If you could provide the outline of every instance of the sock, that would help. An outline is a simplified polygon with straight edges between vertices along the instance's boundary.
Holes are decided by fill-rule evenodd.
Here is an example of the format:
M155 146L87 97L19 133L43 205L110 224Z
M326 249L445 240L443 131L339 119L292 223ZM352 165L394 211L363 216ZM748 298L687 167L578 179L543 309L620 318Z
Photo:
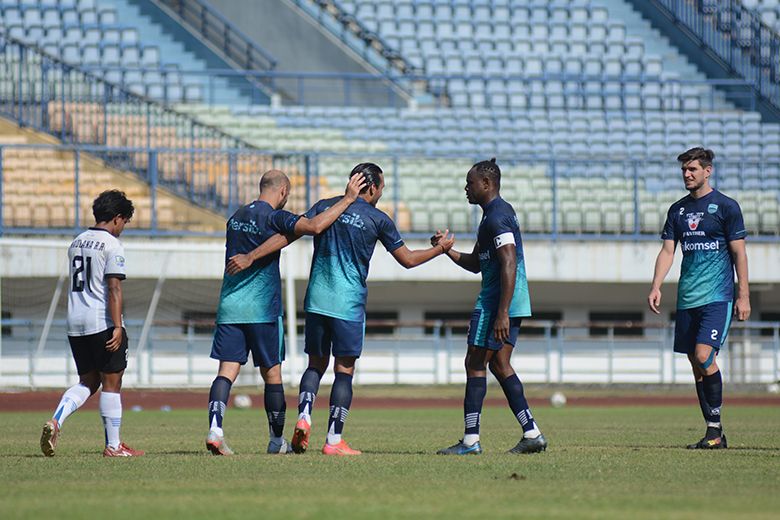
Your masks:
M52 417L57 420L58 424L61 428L66 419L80 407L84 404L91 394L90 389L80 383L71 387L65 391Z
M708 417L710 417L711 411L710 407L707 401L704 391L704 385L703 381L696 381L696 390L702 414L706 422Z
M465 427L464 432L463 443L467 445L472 445L479 441L480 421L482 405L487 391L487 381L486 377L468 377L467 380L464 401L464 421Z
M322 374L316 369L309 367L303 374L301 378L299 394L299 407L298 405L299 418L307 421L311 425L311 415L313 407L319 387Z
M343 429L351 404L353 394L352 387L352 376L344 373L336 373L334 382L330 396L330 412L327 439L327 444L334 445L341 443L341 436Z
M533 417L526 398L524 395L524 389L522 384L517 375L518 374L514 374L500 382L500 383L510 407L513 413L522 427L524 433L524 437L531 438L535 438L542 433L538 429Z
M104 424L106 445L114 449L118 448L120 443L120 430L122 414L122 410L121 397L119 393L113 393L102 391L100 397L99 408Z
M705 413L704 417L708 427L721 428L721 415L720 411L722 403L722 380L720 370L714 374L707 376L703 376L702 383L702 391L709 407L708 413Z
M284 392L282 384L265 384L264 401L265 409L268 419L270 437L274 440L281 441L283 434L286 411L286 405Z
M213 382L210 390L209 401L209 420L210 430L215 432L219 435L224 435L222 428L222 424L228 401L232 384L230 380L223 376L217 376Z

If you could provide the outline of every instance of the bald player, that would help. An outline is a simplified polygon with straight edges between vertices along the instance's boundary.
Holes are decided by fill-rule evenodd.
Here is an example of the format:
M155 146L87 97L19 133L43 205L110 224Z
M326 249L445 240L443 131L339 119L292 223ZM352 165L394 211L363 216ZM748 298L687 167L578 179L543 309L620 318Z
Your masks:
M281 363L284 359L284 333L282 323L281 282L279 268L279 252L253 263L249 268L233 275L224 273L211 356L219 361L218 374L211 387L209 399L209 431L206 442L207 449L214 455L232 455L232 451L225 442L222 425L231 387L251 351L254 364L258 368L265 383L264 401L270 432L267 453L287 453L291 450L283 435L286 408L281 376ZM271 170L262 175L258 199L238 209L227 222L225 263L234 255L250 252L271 237L277 235L317 235L326 230L357 197L364 184L362 175L350 179L344 197L326 211L310 219L283 210L290 192L290 181L282 171Z

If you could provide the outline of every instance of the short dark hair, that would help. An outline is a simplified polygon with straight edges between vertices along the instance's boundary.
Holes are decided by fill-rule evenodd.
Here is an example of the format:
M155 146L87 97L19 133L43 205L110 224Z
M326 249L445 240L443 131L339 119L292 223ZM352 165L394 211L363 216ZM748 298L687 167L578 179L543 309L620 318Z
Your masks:
M108 190L101 193L94 201L92 207L96 223L112 221L117 215L127 219L131 219L134 213L134 207L132 201L127 198L124 192L117 190Z
M712 166L715 154L712 150L701 147L694 147L679 155L677 159L680 163L684 165L694 160L698 160L702 167L705 168Z
M378 188L381 183L381 177L383 173L382 169L374 163L367 162L365 163L360 163L354 167L350 174L350 178L355 175L361 173L363 174L366 185L361 191L361 193L365 193L372 184Z
M490 160L482 161L473 165L471 169L472 170L483 178L488 178L497 185L500 185L501 174L499 166L496 163L496 158L491 158Z

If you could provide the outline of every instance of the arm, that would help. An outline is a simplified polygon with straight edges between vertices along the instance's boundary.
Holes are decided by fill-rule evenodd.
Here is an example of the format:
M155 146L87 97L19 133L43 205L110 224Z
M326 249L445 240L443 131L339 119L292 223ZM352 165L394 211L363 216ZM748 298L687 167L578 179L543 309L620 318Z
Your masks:
M494 336L497 341L503 343L509 336L509 319L508 312L514 292L516 281L516 273L517 265L516 250L513 243L499 248L496 251L500 267L500 275L501 291L497 313L494 325Z
M407 269L423 264L433 258L449 251L454 243L454 235L446 235L445 233L444 237L437 241L437 244L428 249L420 250L410 250L405 244L391 252L392 255L398 263Z
M464 269L474 273L480 273L480 266L477 251L477 244L475 244L471 254L459 252L451 248L446 253L449 258L457 265ZM444 235L443 235L438 230L435 235L431 237L431 244L436 246Z
M110 316L114 326L111 339L106 342L105 349L110 352L114 352L118 350L121 344L123 335L122 322L122 312L123 298L120 278L115 276L106 277L108 289L108 307Z
M335 204L321 213L310 219L304 216L299 219L295 225L294 231L296 236L307 235L316 235L320 234L333 224L338 217L356 200L360 192L365 186L364 175L361 173L351 177L347 185L345 195Z
M751 312L748 276L748 267L745 240L733 240L728 244L735 266L738 283L738 289L737 298L735 304L735 315L740 322L748 319Z
M225 271L230 275L234 275L252 265L253 262L265 256L275 253L298 239L301 236L276 234L269 238L256 248L248 253L235 255L229 258Z
M354 202L365 185L363 174L357 174L351 177L347 185L344 197L331 207L312 218L303 217L299 218L294 227L294 234L283 235L279 234L272 236L256 248L248 253L235 255L230 258L226 266L226 272L230 275L234 275L252 265L253 262L263 257L278 251L295 241L303 235L317 235L324 231Z
M663 244L655 263L654 274L650 293L648 296L648 303L651 310L656 314L660 314L659 306L661 301L661 293L660 288L674 261L675 240L664 240Z

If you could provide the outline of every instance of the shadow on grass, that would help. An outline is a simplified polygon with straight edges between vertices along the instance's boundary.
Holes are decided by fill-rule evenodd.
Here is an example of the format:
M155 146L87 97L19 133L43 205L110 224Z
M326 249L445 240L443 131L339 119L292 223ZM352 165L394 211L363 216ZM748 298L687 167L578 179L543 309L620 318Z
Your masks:
M435 452L432 452L420 450L362 450L362 454L379 455L422 455L435 454Z
M720 451L722 450L691 449L689 449L683 445L650 446L627 445L626 448L637 450L653 450L657 449L670 450L679 450L689 452ZM750 451L773 452L780 452L780 447L763 447L759 446L755 447L741 446L731 446L725 450L728 451Z

